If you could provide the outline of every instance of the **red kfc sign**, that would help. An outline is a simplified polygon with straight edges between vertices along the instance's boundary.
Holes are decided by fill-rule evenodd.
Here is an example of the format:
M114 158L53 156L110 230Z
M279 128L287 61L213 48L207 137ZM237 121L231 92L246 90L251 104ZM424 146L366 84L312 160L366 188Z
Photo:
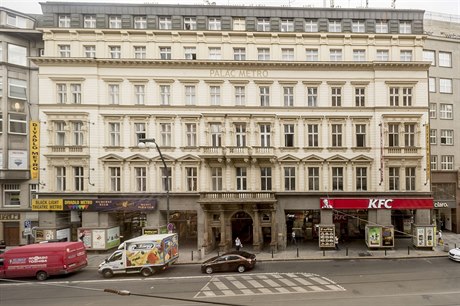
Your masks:
M358 199L351 198L320 198L320 208L323 209L386 209L390 210L395 209L434 209L434 204L433 199L427 198L356 198Z

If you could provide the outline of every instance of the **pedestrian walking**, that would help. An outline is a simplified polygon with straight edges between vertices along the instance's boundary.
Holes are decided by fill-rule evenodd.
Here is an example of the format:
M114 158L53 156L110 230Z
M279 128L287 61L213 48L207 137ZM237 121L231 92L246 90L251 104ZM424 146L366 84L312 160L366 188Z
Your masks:
M334 239L335 243L335 249L338 250L339 250L339 240L337 236L337 234Z
M443 245L442 232L440 229L438 232L438 245Z
M291 234L291 243L296 245L296 235L294 229Z
M241 250L239 249L242 248L242 244L238 236L235 240L235 246L237 251Z

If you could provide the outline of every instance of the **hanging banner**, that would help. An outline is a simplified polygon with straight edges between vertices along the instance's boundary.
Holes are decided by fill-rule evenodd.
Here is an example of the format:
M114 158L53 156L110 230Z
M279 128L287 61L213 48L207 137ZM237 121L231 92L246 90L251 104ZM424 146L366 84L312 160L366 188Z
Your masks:
M428 124L426 124L426 167L426 180L425 185L429 183L431 180L431 162L430 143L430 125Z
M113 211L117 210L124 211L149 211L157 209L157 199L132 199L126 198L128 199L64 199L63 202L65 210L74 210L97 211Z
M30 158L30 169L31 179L38 179L39 175L39 153L40 145L39 138L40 130L40 126L38 121L30 121L29 129L29 142L30 148L29 146Z

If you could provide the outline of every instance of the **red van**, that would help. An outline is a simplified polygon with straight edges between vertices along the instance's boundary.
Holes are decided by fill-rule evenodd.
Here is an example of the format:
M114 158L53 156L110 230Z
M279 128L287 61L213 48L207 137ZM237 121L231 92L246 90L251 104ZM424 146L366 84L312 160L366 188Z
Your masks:
M14 248L8 250L4 253L0 255L0 278L36 277L40 281L44 280L53 275L66 274L77 271L87 266L87 259L86 248L82 242L57 242L55 243L33 244Z

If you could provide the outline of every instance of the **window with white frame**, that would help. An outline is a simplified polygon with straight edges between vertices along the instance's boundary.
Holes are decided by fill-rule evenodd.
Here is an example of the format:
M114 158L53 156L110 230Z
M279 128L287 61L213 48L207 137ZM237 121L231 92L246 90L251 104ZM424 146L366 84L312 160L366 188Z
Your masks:
M148 189L146 188L147 184L147 168L145 167L134 167L135 179L135 185L136 191L140 192L144 192Z
M246 87L244 86L238 85L234 87L235 89L235 105L237 105L241 106L245 105L245 97Z
M268 86L261 86L260 85L259 90L260 106L270 106L270 87Z
M185 168L186 176L186 190L189 191L197 191L198 185L198 178L197 173L198 171L196 167L187 167Z
M136 142L135 143L136 147L141 141L141 139L146 139L146 123L142 122L136 122L138 123L134 123L134 130Z
M27 134L27 119L26 115L20 114L9 114L8 116L9 120L8 131L10 134L25 135Z
M343 191L344 189L344 168L342 167L333 167L331 168L332 174L332 190L335 191Z
M67 84L57 83L59 84L56 84L57 102L59 104L63 104L67 103Z
M437 104L435 103L431 103L429 104L430 110L429 109L430 119L435 119L437 116Z
M71 19L70 15L68 14L62 14L58 15L58 27L63 28L68 28L70 27Z
M410 106L412 105L412 101L413 95L412 87L389 87L390 106ZM400 101L402 101L402 105L400 105Z
M219 86L210 86L210 101L211 105L220 105L221 101L221 87Z
M454 155L441 155L441 170L453 170L454 162Z
M196 30L197 28L196 17L184 17L184 29L187 30Z
M212 60L220 60L222 59L221 48L219 47L209 47L209 59Z
M271 145L271 128L270 124L259 124L260 134L260 146L263 147L270 147Z
M295 167L284 167L284 187L285 191L295 191L296 189L296 174Z
M117 122L110 122L108 123L109 131L109 146L113 146L118 147L121 145L121 123Z
M281 19L281 32L293 32L294 30L294 20L292 19Z
M74 190L77 191L84 191L84 168L81 166L75 166L73 167L74 183Z
M440 78L439 81L439 92L442 93L447 93L452 94L452 79L448 79Z
M319 61L319 56L318 49L306 49L306 61Z
M412 61L412 51L410 50L401 50L400 53L400 61Z
M122 27L121 16L109 16L109 28L114 29L120 29Z
M96 49L95 45L87 45L85 46L84 47L84 53L85 57L90 58L95 58L96 56Z
M389 123L388 126L388 146L391 147L399 147L399 124L397 123Z
M452 67L452 53L448 52L439 51L439 55L438 53L439 59L439 66L442 67Z
M339 20L329 20L328 27L328 31L331 32L341 32L342 30L341 25L341 21Z
M270 31L270 19L268 18L258 18L257 20L256 29L257 31L261 31L266 32Z
M75 146L83 146L84 144L84 139L83 122L81 121L74 121L71 123L72 129L72 133L73 135L72 140L72 144Z
M387 50L377 50L376 55L376 60L379 61L388 61L389 59L389 51Z
M435 129L430 129L430 144L432 145L436 145L437 143L437 130Z
M414 167L406 167L405 170L405 179L406 185L405 187L406 191L415 191L416 189L416 168Z
M453 104L440 104L440 119L447 119L452 120L453 118Z
M366 61L366 53L364 49L357 49L353 50L353 61Z
M54 145L59 146L64 146L66 143L66 125L64 121L56 121L55 123L54 121L55 140Z
M27 64L27 48L25 47L12 44L8 44L8 63L17 65L26 66Z
M235 126L235 137L236 143L235 141L236 147L242 148L246 147L246 124L244 123L236 123Z
M388 176L389 191L398 191L400 188L400 168L398 167L389 167L388 170L389 175Z
M295 129L294 124L284 124L284 146L287 147L294 147L295 131Z
M70 57L71 53L70 52L70 45L58 45L59 52L59 56L62 57L66 57L66 58Z
M121 58L121 47L119 46L109 46L109 57L113 59L117 59Z
M309 87L311 86L307 87L307 106L310 107L317 107L318 97L318 87Z
M292 48L282 48L282 60L289 61L293 61L294 59L294 49Z
M356 137L356 147L361 147L359 148L366 147L366 124L357 124L355 125Z
M163 191L172 190L172 171L171 167L167 167L166 170L163 166L161 169L161 175L162 187Z
M84 24L84 28L96 28L96 15L84 15L83 20L84 18L83 26Z
M120 97L120 88L119 84L108 84L108 92L109 104L116 105L118 105L120 101L119 99Z
M213 147L221 147L222 145L222 137L221 124L219 123L211 123L210 126L211 145Z
M453 145L454 143L454 131L449 129L441 129L440 132L440 144L443 145Z
M358 107L364 107L365 105L365 89L367 88L363 87L355 87L355 91L354 89L355 95L355 106Z
M219 31L221 30L221 19L216 17L209 17L208 20L208 30L212 30Z
M7 25L19 28L27 28L27 21L25 18L15 15L7 14Z
M367 191L367 167L356 167L356 191Z
M4 206L7 207L19 207L21 203L20 202L20 185L18 184L4 184L3 191Z
M81 84L76 84L76 83L74 84L70 84L70 89L71 103L76 104L81 104L82 95Z
M170 85L160 85L160 97L161 105L170 105L170 101L171 87Z
M168 30L172 29L172 24L171 17L169 16L161 16L163 17L159 17L159 29L162 30Z
M436 155L431 155L430 158L430 168L432 171L436 171L438 168L438 156Z
M390 87L389 90L389 92L390 106L399 106L399 88L397 87Z
M137 59L146 59L146 47L144 46L134 46L134 57Z
M236 172L236 190L239 191L243 191L247 190L247 168L245 167L237 167L235 168Z
M61 166L57 166L55 169L56 173L56 191L65 191L66 189L66 167Z
M331 124L331 143L332 147L342 147L343 131L343 125L341 124Z
M188 105L196 105L196 86L194 85L186 85L184 86L185 94L185 104Z
M334 107L339 107L341 106L342 94L342 88L340 87L331 87L331 105Z
M189 147L196 147L197 145L197 125L194 123L187 123L185 124L186 130L186 146Z
M266 60L270 60L270 49L268 48L259 48L257 49L258 53L258 60L262 60L262 61Z
M434 77L429 77L429 92L436 92L436 78Z
M307 19L306 21L305 19L305 28L304 26L305 32L318 32L318 21L316 20L311 19Z
M261 190L264 191L268 191L272 190L272 168L270 167L261 167L260 170L261 186Z
M399 26L399 33L402 34L411 34L412 32L412 26L411 21L400 21Z
M172 124L170 123L160 123L160 129L161 143L163 147L171 147L172 145Z
M145 103L145 85L141 84L135 84L134 87L135 103L138 105L144 105Z
M159 49L160 55L160 59L165 60L170 60L172 58L171 55L171 47L160 47Z
M223 187L222 168L218 167L211 167L211 185L212 191L221 191Z
M352 22L352 32L357 33L364 33L365 31L365 21L363 20L356 20Z
M233 31L245 31L246 29L245 22L245 18L233 18Z
M436 63L435 51L431 50L423 50L423 60L425 61L429 61L433 67L434 65L435 67Z
M405 147L413 147L417 144L415 143L416 131L416 124L409 123L411 124L405 124L404 127L404 139Z
M319 191L320 176L319 175L319 167L308 167L308 190L311 191Z
M184 55L185 59L190 60L196 60L196 47L184 47Z
M110 191L115 192L121 191L121 167L109 167Z
M388 33L388 22L385 20L377 20L375 27L376 33Z
M147 20L146 16L134 16L134 28L137 29L146 29L147 27Z
M330 52L330 61L342 61L342 50L340 49L331 49Z
M287 107L293 107L294 105L294 87L290 86L286 86L284 87L283 88L283 94L284 106Z
M241 47L237 48L233 48L234 60L246 60L246 49Z
M318 147L319 145L319 125L317 124L308 124L307 127L308 147Z

